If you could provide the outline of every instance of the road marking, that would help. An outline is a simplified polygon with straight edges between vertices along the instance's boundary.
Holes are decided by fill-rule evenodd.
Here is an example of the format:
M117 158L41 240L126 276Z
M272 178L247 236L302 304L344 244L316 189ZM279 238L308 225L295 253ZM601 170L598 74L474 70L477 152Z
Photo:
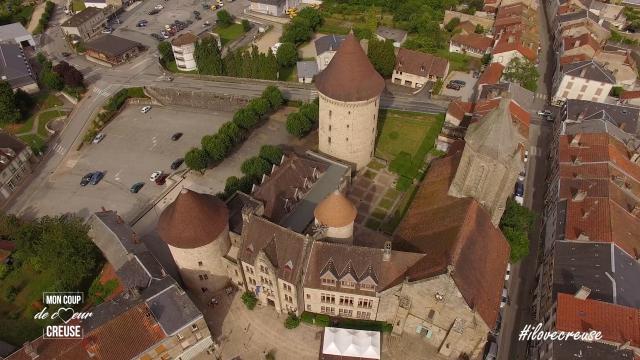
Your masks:
M121 168L115 175L114 177L115 181L120 181L120 177L119 176L122 170Z
M535 146L531 146L529 150L529 155L532 156L536 156L538 153L538 148Z
M54 150L55 152L63 155L64 153L65 148L59 144L55 146Z
M152 59L150 58L148 58L140 62L139 63L132 66L129 68L132 70L144 64L150 60Z

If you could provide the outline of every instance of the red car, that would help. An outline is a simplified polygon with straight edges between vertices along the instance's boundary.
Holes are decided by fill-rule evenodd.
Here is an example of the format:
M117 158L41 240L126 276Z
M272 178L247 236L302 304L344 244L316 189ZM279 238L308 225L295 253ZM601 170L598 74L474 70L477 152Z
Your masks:
M166 180L169 175L170 174L163 174L159 176L155 181L157 185L164 185L166 182Z

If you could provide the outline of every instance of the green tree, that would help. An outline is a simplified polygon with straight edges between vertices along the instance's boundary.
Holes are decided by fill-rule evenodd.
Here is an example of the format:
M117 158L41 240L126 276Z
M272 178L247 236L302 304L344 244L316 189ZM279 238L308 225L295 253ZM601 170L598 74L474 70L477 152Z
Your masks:
M247 19L243 19L241 22L243 29L244 32L248 32L251 28L252 27L250 22Z
M224 136L229 139L234 145L239 143L243 141L246 137L246 133L244 129L242 129L233 122L229 121L222 125L218 131L218 133Z
M246 175L255 179L260 179L263 174L268 174L271 169L271 164L266 160L260 157L255 156L246 160L242 163L241 168L242 173Z
M319 118L319 106L315 103L311 102L313 103L306 103L301 105L298 112L305 118L309 120L312 124L316 124L318 122Z
M293 313L289 313L288 317L285 319L285 323L284 324L286 329L293 329L299 326L300 322L300 318L295 315L297 314Z
M285 26L283 33L280 39L280 41L284 43L287 42L293 43L299 45L311 39L313 32L310 23L307 19L297 16L290 23Z
M254 293L250 291L245 291L247 292L244 292L241 298L243 302L249 310L253 310L257 304L257 299Z
M528 254L529 250L529 242L528 235L534 222L535 216L530 210L520 205L510 197L507 201L505 211L501 219L499 226L510 245L511 251L510 258L513 263L517 262Z
M231 14L227 11L223 9L224 10L219 10L217 14L217 24L222 27L226 27L230 26L233 22L233 18Z
M280 67L290 67L296 64L298 59L298 55L297 50L294 44L287 42L282 44L278 49L276 55L277 62Z
M262 94L261 97L269 101L272 110L276 110L284 103L284 99L282 94L280 90L275 86L271 85L266 88L265 89Z
M198 72L202 74L213 75L224 75L222 56L216 40L212 37L206 37L197 43L196 44L194 55L195 60L198 68Z
M209 159L215 162L223 160L226 156L228 151L230 148L230 140L227 138L219 134L215 134L213 135L206 135L202 137L201 142L202 149L205 151Z
M474 32L478 34L484 34L485 31L483 26L481 24L477 24L475 28Z
M159 43L157 47L161 58L165 63L170 62L174 60L174 56L171 43L168 41L163 41Z
M375 69L383 78L390 78L395 66L396 59L393 42L392 40L381 41L374 38L369 41L368 50L368 56Z
M54 90L60 91L64 88L64 84L60 76L51 70L44 70L41 74L41 81L44 86L49 89Z
M20 111L16 103L15 95L10 84L6 81L0 81L0 123L14 123L19 120L21 116Z
M310 7L306 7L298 12L297 18L304 19L309 23L310 28L314 31L320 26L322 22L322 18L319 10Z
M482 64L485 65L489 65L491 62L492 58L492 54L489 53L485 53L482 58L481 61Z
M247 106L248 108L259 116L261 117L267 114L270 110L270 105L269 101L263 98L256 98L252 100L251 100Z
M208 163L208 158L207 154L204 150L197 148L193 148L187 152L185 156L185 164L189 169L197 171L203 173L207 167Z
M256 126L259 120L258 115L248 108L242 108L235 113L233 117L233 122L238 126L243 129L250 130Z
M449 31L447 32L452 32L460 23L460 19L457 17L453 17L445 26L445 30Z
M523 60L517 57L510 61L505 70L503 75L505 80L519 83L524 88L533 92L537 91L539 74L535 64L528 60Z
M266 160L270 163L274 165L279 165L282 159L284 152L279 147L272 145L263 145L260 150L259 155L262 158Z
M301 138L307 134L311 130L312 126L311 121L302 116L300 113L290 113L287 118L286 125L287 131L291 134L297 137Z
M227 198L231 197L234 193L240 189L240 179L235 176L231 176L226 179L225 184L224 193L226 198Z

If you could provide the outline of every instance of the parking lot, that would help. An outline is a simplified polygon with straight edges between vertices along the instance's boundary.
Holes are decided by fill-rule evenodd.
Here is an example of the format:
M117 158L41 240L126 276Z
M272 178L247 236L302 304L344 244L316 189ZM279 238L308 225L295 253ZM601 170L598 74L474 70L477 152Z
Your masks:
M458 71L452 71L447 77L444 82L441 94L444 95L454 97L460 97L462 101L469 101L473 94L473 89L478 78L474 78L472 73L466 73ZM451 89L447 88L447 84L454 80L460 81L464 81L465 85L459 90Z
M129 106L103 130L106 136L99 144L85 145L79 153L79 157L68 159L66 169L52 176L46 186L33 195L29 201L30 207L20 212L32 216L53 215L69 212L78 212L83 218L102 207L116 210L125 217L133 216L161 193L171 183L171 179L164 185L157 185L149 180L151 173L156 170L171 171L170 166L173 161L182 157L191 147L199 146L202 135L213 133L225 122L231 119L233 113L222 113L190 108L162 107L155 106L147 115L140 112L140 106ZM83 187L79 184L83 175L97 170L104 171L105 175L100 183ZM128 191L133 184L141 181L146 184L136 195ZM184 134L178 141L171 141L171 135L180 131ZM177 171L186 169L183 164Z

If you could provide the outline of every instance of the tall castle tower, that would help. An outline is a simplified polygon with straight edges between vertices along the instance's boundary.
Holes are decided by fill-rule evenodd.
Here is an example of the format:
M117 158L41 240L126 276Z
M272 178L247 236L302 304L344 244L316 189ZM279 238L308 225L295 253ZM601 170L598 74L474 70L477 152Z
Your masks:
M449 189L449 195L457 197L471 197L477 200L489 213L492 219L492 223L497 226L504 211L507 198L512 194L518 174L524 166L520 148L520 136L514 126L509 107L512 100L508 97L502 97L499 106L488 114L481 120L469 126L465 138L466 143L459 165L452 183Z
M319 151L352 164L358 169L365 167L373 157L377 127L377 123L380 95L385 86L383 78L377 73L364 52L358 41L353 34L349 34L338 49L335 55L325 70L316 76L315 83L319 93Z

